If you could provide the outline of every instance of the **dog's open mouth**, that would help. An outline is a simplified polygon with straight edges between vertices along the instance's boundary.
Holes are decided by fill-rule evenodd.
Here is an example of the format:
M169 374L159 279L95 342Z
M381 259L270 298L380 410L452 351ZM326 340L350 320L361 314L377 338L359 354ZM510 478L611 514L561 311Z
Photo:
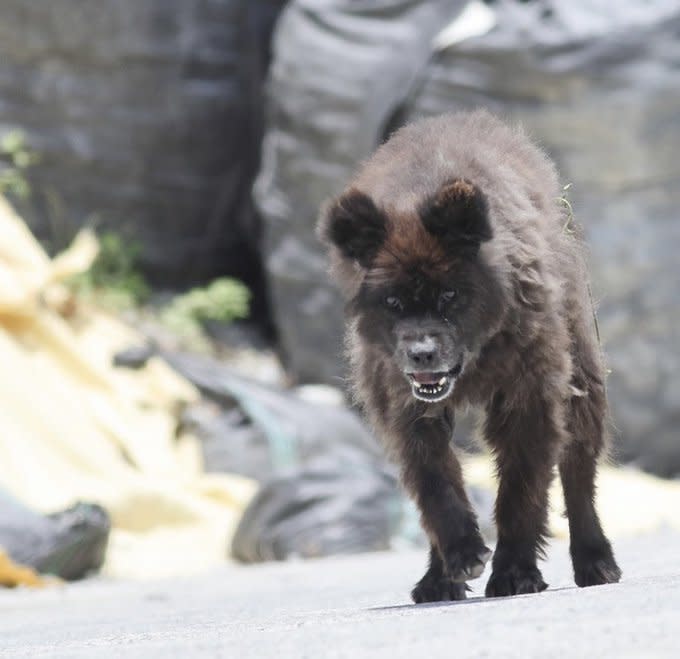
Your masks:
M453 368L447 371L431 372L417 372L407 373L412 389L413 395L418 399L427 402L438 402L449 396L453 389L455 381L462 371L462 361Z

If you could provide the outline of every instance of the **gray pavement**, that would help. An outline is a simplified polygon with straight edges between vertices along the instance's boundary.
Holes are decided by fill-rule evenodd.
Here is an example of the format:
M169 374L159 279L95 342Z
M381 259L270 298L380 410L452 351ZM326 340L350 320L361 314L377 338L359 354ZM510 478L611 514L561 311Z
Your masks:
M474 583L474 592L466 602L412 606L408 599L409 590L424 570L425 552L381 553L315 561L225 568L191 578L141 583L111 583L96 581L38 592L0 591L0 657L310 657L529 657L680 657L680 535L669 531L613 543L625 575L621 584L580 590L573 585L565 542L553 542L543 572L551 588L544 593L490 601L480 597L488 571Z

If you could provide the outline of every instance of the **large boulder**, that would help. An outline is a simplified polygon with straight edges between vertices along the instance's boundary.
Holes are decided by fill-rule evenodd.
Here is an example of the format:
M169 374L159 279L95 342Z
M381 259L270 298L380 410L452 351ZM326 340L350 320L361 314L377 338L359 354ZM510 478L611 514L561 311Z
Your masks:
M606 3L590 0L567 3L498 1L487 5L472 3L460 14L458 3L384 2L370 10L365 3L298 0L285 11L279 27L270 82L270 109L262 168L256 186L258 204L267 219L267 265L274 293L275 312L289 369L296 379L334 381L341 372L341 304L324 274L324 257L312 231L320 202L340 189L349 172L396 126L412 118L483 105L511 119L520 121L557 161L573 207L588 236L601 333L611 370L609 387L616 438L614 457L664 475L680 474L680 445L677 428L680 399L680 300L676 280L680 198L680 72L680 10L673 0L617 3L616 13Z
M386 0L380 3L343 1L330 3L317 0L302 0L290 3L279 19L273 42L273 59L268 88L269 116L263 149L262 164L255 188L256 202L267 223L263 242L272 301L283 357L290 376L300 382L326 382L337 385L342 381L342 305L326 274L326 261L314 232L315 217L323 200L340 190L360 159L367 157L379 142L394 109L401 104L411 82L416 80L430 55L430 38L461 8L462 0L432 3L410 0Z
M40 239L59 248L86 222L113 229L142 244L142 265L153 282L169 286L185 285L226 273L257 281L259 225L250 198L251 183L258 166L261 131L261 85L267 58L269 33L282 0L99 0L52 0L48 2L2 1L0 10L0 129L21 128L41 160L31 174L35 197L24 212Z

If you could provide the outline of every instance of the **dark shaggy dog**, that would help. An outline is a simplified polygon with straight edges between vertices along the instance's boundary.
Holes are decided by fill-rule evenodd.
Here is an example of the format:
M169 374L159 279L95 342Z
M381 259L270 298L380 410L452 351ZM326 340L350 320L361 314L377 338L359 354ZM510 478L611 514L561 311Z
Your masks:
M401 129L365 163L343 194L327 206L318 225L321 237L330 248L333 273L348 299L348 346L355 394L375 429L401 467L403 482L420 507L423 525L431 541L430 567L411 594L416 602L465 598L465 581L479 576L492 553L485 545L465 491L460 466L450 445L456 408L472 403L484 409L483 435L495 457L499 479L496 513L498 541L486 590L487 597L542 591L547 587L537 566L546 538L548 490L557 464L563 484L571 538L570 548L576 583L580 586L617 582L621 574L594 507L596 465L604 449L606 409L604 371L580 242L559 199L560 192L553 164L525 136L482 111L424 120Z

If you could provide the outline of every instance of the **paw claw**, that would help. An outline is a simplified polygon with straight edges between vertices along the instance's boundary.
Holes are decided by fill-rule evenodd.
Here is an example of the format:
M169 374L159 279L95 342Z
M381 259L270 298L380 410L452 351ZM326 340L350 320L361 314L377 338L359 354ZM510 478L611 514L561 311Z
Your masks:
M598 560L581 565L574 570L575 582L580 587L586 587L614 583L618 583L622 575L622 573L612 556L611 560L605 559Z
M437 579L429 579L427 573L414 588L411 593L412 600L417 604L432 602L449 601L466 600L466 592L467 588L465 583L456 583L445 577Z
M447 553L446 560L447 573L452 581L457 582L464 582L468 580L478 578L482 574L487 563L492 554L491 550L482 544L480 539L479 543L476 541L470 546L463 545Z
M486 587L485 593L487 597L499 597L541 592L546 589L548 585L544 582L540 571L535 567L527 568L523 568L516 566L511 566L506 568L494 569Z
M574 569L574 577L576 584L580 587L585 587L612 583L616 583L620 580L622 573L616 562L609 542L604 538L600 543L585 545L572 545L571 552Z

